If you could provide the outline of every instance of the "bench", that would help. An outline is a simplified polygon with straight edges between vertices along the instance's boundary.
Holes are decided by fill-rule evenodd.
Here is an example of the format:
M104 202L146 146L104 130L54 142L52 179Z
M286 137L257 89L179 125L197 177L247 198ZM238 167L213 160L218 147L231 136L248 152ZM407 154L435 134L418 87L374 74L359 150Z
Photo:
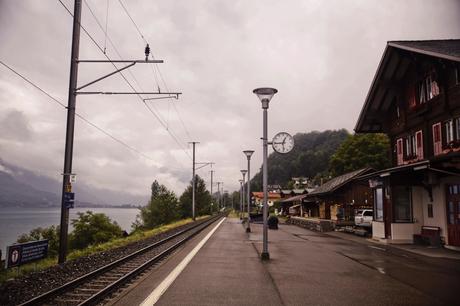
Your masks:
M414 243L417 244L427 245L439 247L442 245L440 233L441 233L441 228L436 226L422 226L421 233L422 234L414 234Z

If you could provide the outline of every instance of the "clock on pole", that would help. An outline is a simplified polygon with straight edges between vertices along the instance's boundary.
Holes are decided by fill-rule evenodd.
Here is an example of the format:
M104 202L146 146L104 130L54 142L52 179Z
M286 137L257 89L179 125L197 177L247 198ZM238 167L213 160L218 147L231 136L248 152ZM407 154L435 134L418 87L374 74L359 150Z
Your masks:
M282 154L288 153L293 149L294 145L294 140L292 136L289 133L285 132L281 132L277 134L273 138L272 142L272 146L275 151Z

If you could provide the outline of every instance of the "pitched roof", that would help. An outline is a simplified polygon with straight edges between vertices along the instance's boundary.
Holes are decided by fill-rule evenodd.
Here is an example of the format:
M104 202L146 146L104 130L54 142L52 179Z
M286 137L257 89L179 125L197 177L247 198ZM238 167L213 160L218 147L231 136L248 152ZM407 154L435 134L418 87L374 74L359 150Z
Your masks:
M307 197L312 196L330 193L341 187L351 181L355 178L368 172L374 171L370 168L364 168L351 172L350 172L334 178L320 186L313 191L308 194Z
M300 199L300 201L304 199L307 195L308 194L300 194L302 195L298 195L288 198L287 198L281 201L282 203L289 202L299 201Z
M436 57L443 58L454 61L460 62L460 39L450 39L448 40L435 40L413 41L392 41L388 42L388 45L393 47L427 55Z
M389 41L386 46L365 101L364 105L361 111L354 130L359 133L368 133L383 132L382 120L385 117L381 115L388 110L396 94L388 85L388 80L401 81L410 65L410 59L401 55L404 51L442 59L460 62L460 39L451 39L447 40L402 41Z
M281 198L281 195L279 193L269 192L268 194L268 198L271 199L277 199ZM259 198L263 198L263 192L252 192L252 195L255 197Z

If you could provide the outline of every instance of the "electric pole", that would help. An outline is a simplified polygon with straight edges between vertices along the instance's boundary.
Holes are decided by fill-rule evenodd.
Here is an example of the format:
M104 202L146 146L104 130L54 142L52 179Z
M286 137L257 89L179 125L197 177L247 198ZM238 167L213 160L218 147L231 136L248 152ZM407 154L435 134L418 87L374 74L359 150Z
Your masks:
M210 170L211 176L210 188L211 196L211 201L212 201L213 201L213 176L214 170ZM211 216L212 214L212 202L211 202ZM212 168L212 165L211 166Z
M192 144L193 148L193 157L192 176L192 218L194 222L195 220L195 180L196 182L195 173L195 145L200 142L188 142Z
M220 186L221 182L217 182L218 188L218 201L217 206L219 211L220 205Z
M64 162L63 181L61 204L60 240L59 247L59 254L58 263L60 264L66 261L67 252L68 234L69 212L68 202L66 200L66 194L71 192L70 176L72 172L73 143L75 119L76 93L78 69L77 62L79 58L80 27L81 19L81 0L75 0L74 5L73 31L72 38L72 44L70 70L70 75L67 112L66 137Z
M106 54L107 60L83 60L79 59L79 49L81 20L82 0L75 0L74 3L72 43L70 69L69 91L68 96L67 117L65 151L64 162L63 181L61 205L61 212L58 263L65 263L67 254L69 214L69 209L73 207L75 197L71 185L73 149L75 118L76 95L98 95L102 94L107 95L160 95L160 97L141 99L144 101L154 99L160 99L173 98L178 99L180 92L161 92L159 88L158 91L146 92L139 92L134 90L130 92L80 91L85 88L133 66L139 64L163 63L163 60L149 60L150 50L148 43L145 49L145 60L111 60ZM94 80L77 88L78 78L78 63L86 63L90 64L101 63L110 63L117 69ZM127 65L118 69L115 63L130 63Z

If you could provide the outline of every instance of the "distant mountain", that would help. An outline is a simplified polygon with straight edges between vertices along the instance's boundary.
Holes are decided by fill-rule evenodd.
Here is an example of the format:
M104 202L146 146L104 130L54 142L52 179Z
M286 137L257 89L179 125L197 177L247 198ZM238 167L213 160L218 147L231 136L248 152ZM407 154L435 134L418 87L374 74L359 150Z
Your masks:
M38 190L31 186L17 181L12 175L4 171L0 171L0 207L10 207L29 206L46 207L59 206L59 199L57 195L49 192Z
M27 169L9 163L0 159L0 207L5 206L60 206L62 182L52 178L42 175L36 173ZM144 196L138 196L127 193L95 188L79 181L73 188L76 195L76 204L82 207L107 206L123 206L132 205L137 206L146 204L148 200L148 195Z
M268 184L280 185L285 188L292 177L302 177L313 178L318 175L326 174L328 172L329 162L332 155L342 143L349 135L348 131L344 129L339 130L329 130L321 132L317 131L313 131L309 133L297 133L294 137L295 146L293 150L286 154L281 154L274 152L269 155L268 160ZM260 170L251 181L251 190L262 190L262 174Z

